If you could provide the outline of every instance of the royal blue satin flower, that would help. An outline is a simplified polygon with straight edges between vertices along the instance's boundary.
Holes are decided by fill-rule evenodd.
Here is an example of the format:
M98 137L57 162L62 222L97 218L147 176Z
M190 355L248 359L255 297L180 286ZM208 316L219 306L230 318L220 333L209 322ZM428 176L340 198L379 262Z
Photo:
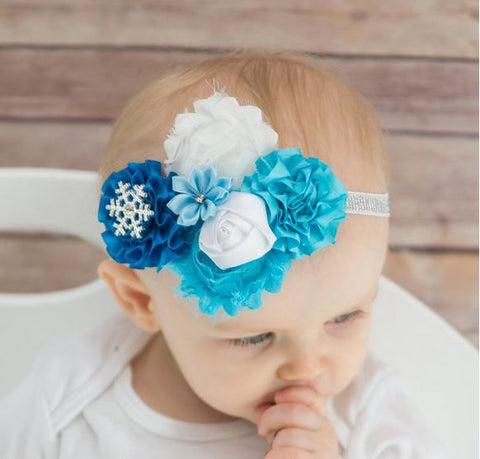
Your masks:
M289 253L296 259L309 255L328 244L335 244L335 239L339 224L346 218L347 191L341 182L334 174L329 165L314 157L305 157L299 148L288 148L273 151L267 155L258 158L256 162L256 171L250 176L244 178L240 191L253 193L263 198L266 204L269 224L277 239L271 249Z
M188 226L195 225L199 219L204 221L215 216L216 212L216 206L222 202L228 195L233 183L233 178L225 177L218 177L215 166L201 170L195 168L190 172L189 177L178 175L172 178L172 187L178 194L171 199L167 204L168 208L178 215L177 224L184 226Z
M175 291L185 298L194 296L198 298L200 311L204 314L214 316L222 307L229 316L237 316L242 307L253 310L259 308L262 304L262 294L264 290L271 293L279 293L284 279L291 266L291 256L280 251L272 250L260 258L236 267L222 270L204 253L200 250L198 242L199 233L198 231L192 243L192 248L187 257L173 261L165 267L180 276L181 282Z
M175 194L172 188L172 179L176 173L171 173L166 177L161 176L161 163L153 160L147 160L142 163L128 163L127 167L110 175L103 184L98 213L98 220L104 224L106 229L102 234L109 255L116 261L120 263L128 263L131 268L142 269L146 267L156 267L158 272L167 263L178 258L185 256L190 247L192 236L176 223L176 216L167 208L166 204Z

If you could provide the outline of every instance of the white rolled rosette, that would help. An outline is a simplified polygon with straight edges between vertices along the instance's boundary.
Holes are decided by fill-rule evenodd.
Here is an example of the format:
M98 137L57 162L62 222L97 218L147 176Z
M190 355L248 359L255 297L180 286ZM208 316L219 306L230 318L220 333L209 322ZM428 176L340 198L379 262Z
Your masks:
M205 221L201 228L199 238L199 248L208 255L217 266L223 270L241 265L261 257L271 249L276 239L268 224L265 204L262 198L250 193L240 192L231 192L226 200L217 206L216 216Z
M244 176L252 174L255 170L255 162L257 158L265 155L277 149L278 134L269 124L263 121L262 112L258 107L251 105L240 106L236 99L223 92L215 92L209 98L196 100L193 104L194 112L181 113L176 116L174 125L164 142L164 147L167 157L164 161L166 173L174 172L178 174L187 176L194 168L203 169L215 164L219 176L233 177L233 188L237 190L241 186Z

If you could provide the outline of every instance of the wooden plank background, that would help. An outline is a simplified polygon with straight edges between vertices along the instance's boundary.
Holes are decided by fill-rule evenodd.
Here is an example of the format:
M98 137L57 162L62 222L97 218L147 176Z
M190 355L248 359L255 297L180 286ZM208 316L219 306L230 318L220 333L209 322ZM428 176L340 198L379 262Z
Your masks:
M240 2L185 0L169 1L149 0L100 2L96 0L4 2L0 7L0 167L53 167L93 170L97 168L113 122L127 98L171 64L199 61L235 47L271 45L310 52L321 64L353 84L379 111L392 166L390 247L384 274L419 297L478 347L478 7L473 0L373 0L357 2L290 0L253 0ZM96 277L96 264L104 257L100 251L72 237L40 234L2 233L0 240L0 292L48 291L79 285Z

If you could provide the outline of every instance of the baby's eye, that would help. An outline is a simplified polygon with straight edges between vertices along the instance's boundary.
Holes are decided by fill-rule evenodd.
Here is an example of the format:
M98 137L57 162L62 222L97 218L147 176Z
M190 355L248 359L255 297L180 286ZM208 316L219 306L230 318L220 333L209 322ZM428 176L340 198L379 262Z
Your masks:
M271 338L273 335L272 331L267 333L265 333L258 335L250 337L245 337L229 340L229 343L235 346L243 347L254 346L259 344L264 341Z
M348 322L358 315L360 315L362 311L358 310L353 312L339 316L338 316L330 321L329 323L336 324L342 324Z
M270 332L250 337L244 337L228 340L229 344L239 347L244 347L255 346L267 340L272 338L274 334L273 332ZM345 324L353 320L354 318L363 314L361 310L357 310L350 313L338 316L327 323L336 325L340 325Z

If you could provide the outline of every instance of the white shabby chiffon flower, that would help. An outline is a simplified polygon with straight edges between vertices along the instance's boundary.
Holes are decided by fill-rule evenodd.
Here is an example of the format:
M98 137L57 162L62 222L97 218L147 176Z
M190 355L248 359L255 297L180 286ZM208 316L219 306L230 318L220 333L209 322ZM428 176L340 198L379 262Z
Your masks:
M188 175L193 168L203 169L215 163L219 175L233 177L233 189L238 189L241 185L244 176L254 173L256 159L277 149L278 135L269 124L263 121L261 111L258 107L251 105L240 106L235 98L228 95L224 92L215 91L211 96L205 99L199 99L194 102L194 112L186 112L177 115L173 126L164 143L167 158L164 162L167 174L172 171L180 175Z

